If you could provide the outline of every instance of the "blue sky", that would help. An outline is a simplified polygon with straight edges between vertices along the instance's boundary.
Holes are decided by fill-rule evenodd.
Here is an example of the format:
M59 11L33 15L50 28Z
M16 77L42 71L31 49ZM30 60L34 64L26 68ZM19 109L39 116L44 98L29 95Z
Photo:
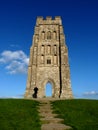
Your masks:
M36 23L36 16L43 16L44 18L47 16L52 16L53 18L56 16L62 16L62 22L64 27L64 31L69 52L69 58L71 77L71 81L73 93L76 98L98 98L98 1L96 0L41 0L37 1L29 0L4 0L0 2L0 97L19 97L24 94L26 86L27 74L26 72L28 64L29 56L29 50L32 43L32 36L34 33L34 27Z

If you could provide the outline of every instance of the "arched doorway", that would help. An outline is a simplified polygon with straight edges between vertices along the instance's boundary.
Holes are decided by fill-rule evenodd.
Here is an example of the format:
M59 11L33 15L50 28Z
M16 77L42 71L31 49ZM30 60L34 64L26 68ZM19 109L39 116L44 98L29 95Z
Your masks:
M45 88L45 93L46 97L52 97L53 96L52 93L53 95L52 90L53 92L52 88L53 90L51 82L47 82Z

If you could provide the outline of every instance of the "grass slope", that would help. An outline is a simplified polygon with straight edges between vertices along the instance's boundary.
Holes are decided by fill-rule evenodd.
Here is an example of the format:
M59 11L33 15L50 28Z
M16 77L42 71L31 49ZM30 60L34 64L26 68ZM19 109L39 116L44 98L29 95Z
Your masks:
M54 111L56 112L54 113L58 113L60 117L62 117L64 120L64 124L66 124L72 126L74 130L98 130L98 100L81 100L83 99L79 100L78 99L76 100L64 100L56 101L52 102Z
M0 99L0 130L40 130L41 125L40 123L38 114L37 109L36 109L39 104L38 102L31 100L15 99Z

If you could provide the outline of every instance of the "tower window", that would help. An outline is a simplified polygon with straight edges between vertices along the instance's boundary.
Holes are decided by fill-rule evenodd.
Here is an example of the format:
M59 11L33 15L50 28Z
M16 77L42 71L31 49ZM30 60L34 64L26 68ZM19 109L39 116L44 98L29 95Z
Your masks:
M49 30L47 33L47 39L51 39L51 32Z
M54 31L53 34L53 39L56 39L57 37L56 35L56 31Z
M45 33L46 32L42 31L42 38L44 41L45 37Z
M47 64L51 64L51 59L48 59L47 62Z

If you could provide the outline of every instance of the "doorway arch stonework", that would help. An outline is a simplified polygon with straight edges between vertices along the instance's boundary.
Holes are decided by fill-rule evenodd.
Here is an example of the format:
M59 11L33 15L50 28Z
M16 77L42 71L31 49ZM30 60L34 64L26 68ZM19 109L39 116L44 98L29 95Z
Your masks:
M43 93L44 91L44 96L42 97L46 97L46 93L45 88L46 90L46 85L49 81L51 83L52 87L52 97L54 97L55 93L54 95L55 91L55 84L54 80L50 79L45 79L42 84L43 87L44 85L43 89L44 87Z
M71 86L70 77L70 71L68 59L68 51L65 39L64 31L63 30L62 21L60 16L55 17L55 19L52 19L52 17L46 17L46 19L43 19L43 17L38 17L37 19L33 37L31 49L30 47L30 57L28 69L28 76L26 89L25 94L25 98L32 98L32 94L34 90L35 86L36 87L38 88L38 92L37 97L40 98L44 98L45 96L45 86L47 82L51 82L52 83L53 95L51 95L55 98L62 98L69 99L73 98ZM55 35L54 33L55 31Z

